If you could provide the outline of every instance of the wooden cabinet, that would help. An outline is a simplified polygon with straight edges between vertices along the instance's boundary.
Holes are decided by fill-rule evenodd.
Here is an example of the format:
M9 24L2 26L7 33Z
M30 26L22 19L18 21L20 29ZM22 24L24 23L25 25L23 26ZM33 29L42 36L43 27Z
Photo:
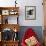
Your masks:
M8 25L9 21L9 18L7 18L11 16L12 17L16 17L16 24L18 24L18 20L19 12L19 7L0 7L0 18L1 22L0 23L2 24L6 24L7 23ZM10 19L11 19L11 18L10 17ZM15 21L15 20L14 19L14 21Z
M0 46L18 46L19 39L16 40L16 36L18 38L17 34L18 35L18 32L19 32L18 16L19 17L19 7L0 7L0 32L2 33L0 35L1 35L1 38L0 39L2 40L0 41ZM11 18L10 18L10 21L9 21L9 17L15 17L16 19L13 18L11 19ZM11 39L7 41L7 39L9 39L9 36L11 37ZM10 33L7 32L12 32L11 36L10 36ZM7 33L5 35L4 34L5 32ZM12 20L14 23L11 22ZM2 38L2 35L4 35ZM7 35L6 37L5 35ZM5 38L4 37L5 36ZM13 19L13 20L12 19ZM9 22L10 22L10 23ZM8 37L8 38L7 37ZM6 39L6 40L5 40Z
M0 42L0 46L18 46L18 42L20 41L7 41L3 42Z

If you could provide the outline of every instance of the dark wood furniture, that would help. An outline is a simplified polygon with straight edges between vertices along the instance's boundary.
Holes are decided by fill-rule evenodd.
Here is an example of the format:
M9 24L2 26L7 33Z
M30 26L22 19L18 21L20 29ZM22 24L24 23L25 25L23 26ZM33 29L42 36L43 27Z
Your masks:
M4 41L6 42L2 42L3 46L18 46L18 41Z
M6 41L7 40L2 40L2 33L5 28L8 28L14 31L14 32L18 32L19 30L18 18L19 16L19 7L0 7L0 29L1 35L0 33L1 39L0 37L1 42L0 40L0 46L18 46L19 40L15 40L14 42L14 40L10 40ZM17 21L16 22L18 23L14 24L9 24L8 21L7 17L10 17L8 16L12 16L16 17L17 15ZM6 19L4 22L5 17ZM16 30L15 31L15 29L16 29Z

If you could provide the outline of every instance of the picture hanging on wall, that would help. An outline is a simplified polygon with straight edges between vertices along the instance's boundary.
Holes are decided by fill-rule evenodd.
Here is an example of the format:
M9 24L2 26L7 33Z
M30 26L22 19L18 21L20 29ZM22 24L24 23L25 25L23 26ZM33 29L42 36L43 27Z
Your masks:
M25 6L25 19L28 20L35 20L36 18L36 6Z

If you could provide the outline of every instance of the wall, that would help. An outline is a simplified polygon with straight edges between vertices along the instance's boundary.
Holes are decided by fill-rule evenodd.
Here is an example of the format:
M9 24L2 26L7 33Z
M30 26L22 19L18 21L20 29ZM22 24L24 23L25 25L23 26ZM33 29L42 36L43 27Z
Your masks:
M14 6L15 3L13 2L16 0L0 0L0 6L3 7L7 7Z
M19 8L19 16L20 14L19 18L19 22L20 26L43 26L43 11L42 0L32 0L34 1L30 0L17 0ZM25 6L36 6L36 20L25 20ZM4 7L5 5L5 7L9 6L7 7L11 6L15 6L15 5L14 1L16 0L8 0L10 1L6 0L0 0L0 6ZM12 17L8 17L10 18ZM10 20L11 19L9 19L9 20Z
M21 26L20 29L19 35L20 43L22 39L24 35L24 34L27 30L28 28L32 28L35 33L36 33L38 38L41 43L43 43L43 33L42 35L43 31L42 33L42 27L40 26Z
M20 2L20 15L19 22L21 23L18 23L22 26L43 26L43 9L42 11L43 7L42 4L42 0L32 0L34 1L30 0L28 0L24 1L26 0L22 0L18 2ZM36 20L25 20L25 6L36 6ZM20 19L21 17L21 21Z

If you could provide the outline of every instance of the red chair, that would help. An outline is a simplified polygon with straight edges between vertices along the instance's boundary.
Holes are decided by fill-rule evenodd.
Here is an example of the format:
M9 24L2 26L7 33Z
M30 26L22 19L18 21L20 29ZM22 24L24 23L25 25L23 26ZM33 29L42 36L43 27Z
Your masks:
M41 46L40 42L38 41L36 33L34 32L32 28L28 28L30 29L27 29L23 38L22 39L21 46L27 46L26 42L24 41L27 39L33 36L36 38L38 42L37 43L35 46Z

